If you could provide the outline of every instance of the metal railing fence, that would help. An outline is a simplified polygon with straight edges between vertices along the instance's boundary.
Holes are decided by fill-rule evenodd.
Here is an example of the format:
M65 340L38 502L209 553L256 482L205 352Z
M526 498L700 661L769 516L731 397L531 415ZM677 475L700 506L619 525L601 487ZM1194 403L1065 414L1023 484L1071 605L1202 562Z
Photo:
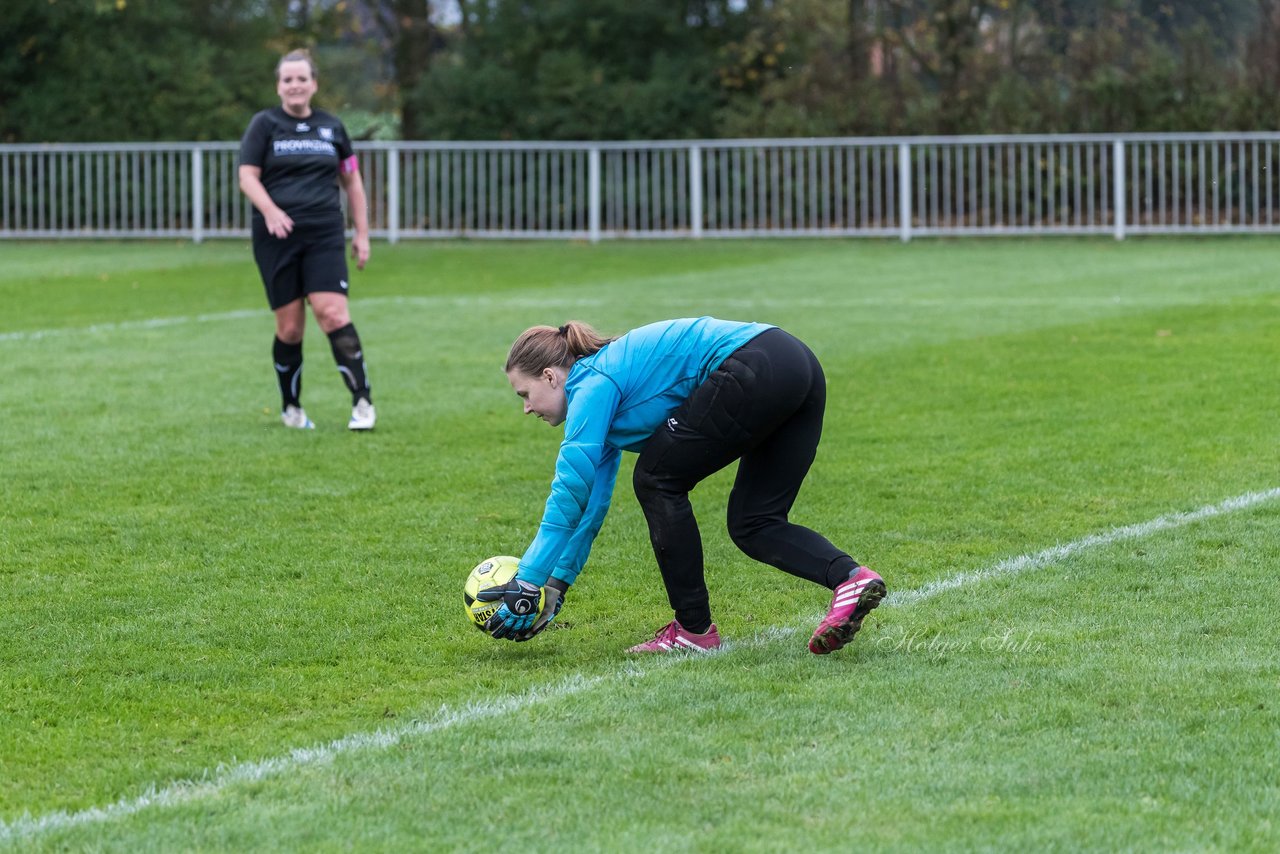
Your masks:
M899 237L1019 234L1099 234L1267 232L1280 230L1280 132L1249 133L715 140L605 143L370 142L357 145L370 202L371 234L385 239L469 237L578 239L791 236ZM248 236L251 208L237 187L238 142L0 145L0 238L220 238Z

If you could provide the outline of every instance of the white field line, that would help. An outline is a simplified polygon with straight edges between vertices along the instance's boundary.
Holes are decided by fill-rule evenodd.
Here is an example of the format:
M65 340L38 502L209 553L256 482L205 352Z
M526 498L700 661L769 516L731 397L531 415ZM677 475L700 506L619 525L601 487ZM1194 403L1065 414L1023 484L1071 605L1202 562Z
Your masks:
M431 718L371 732L352 734L331 742L295 749L284 755L259 761L220 766L200 778L174 781L160 786L152 786L140 796L120 799L114 803L73 812L59 811L37 816L24 815L10 823L0 822L0 844L78 826L126 818L149 808L173 806L210 797L237 783L258 781L298 768L328 763L341 755L369 750L384 750L410 738L505 714L586 691L606 681L606 677L574 675L561 682L519 694L471 704L455 709L444 707ZM1005 560L983 569L959 573L914 590L889 593L883 606L905 607L944 593L993 578L1010 576L1056 563L1087 549L1143 537L1238 511L1280 498L1280 487L1247 493L1196 510L1159 516L1146 522L1120 527L1036 552ZM630 661L615 675L633 679L690 658L680 655ZM726 644L712 655L724 655L736 648L762 645L796 634L796 627L776 627L763 630L743 644Z
M1030 308L1073 306L1122 307L1157 307L1198 304L1203 301L1193 297L1152 299L1100 295L1095 297L1053 298L1021 297L888 297L846 298L838 300L794 298L783 299L726 297L693 299L676 296L663 299L664 306L704 306L709 302L720 306L741 309L819 309L871 307L950 310L953 306ZM43 339L163 328L259 317L269 323L270 311L264 308L91 324L87 326L0 332L0 343L37 341ZM524 297L498 295L490 296L401 296L371 297L352 300L353 305L417 305L425 307L492 308L576 308L613 306L617 300L592 297Z
M1115 528L1105 532L1089 535L1078 540L1054 546L1035 553L1007 559L985 568L956 574L927 584L915 590L890 593L884 600L885 605L906 606L931 598L938 594L992 578L1013 575L1059 562L1080 551L1122 541L1142 538L1157 532L1181 527L1202 520L1227 514L1280 498L1280 487L1263 491L1247 493L1190 511L1159 516L1146 522Z
M69 336L76 336L179 326L189 324L241 319L258 316L270 317L265 308L261 310L238 310L218 313L156 318L94 324L88 326L21 331L0 333L0 342L22 342Z
M327 763L340 755L366 750L381 750L393 747L408 738L487 718L509 714L546 700L562 698L592 688L602 677L573 676L560 683L485 702L470 704L455 710L444 707L432 718L365 733L355 733L327 743L295 749L284 755L259 761L222 766L200 778L169 782L161 787L152 786L141 796L122 799L112 804L71 813L60 811L37 817L26 816L8 824L0 822L0 843L35 836L41 833L123 818L152 807L173 806L211 796L234 784L259 781L296 768Z

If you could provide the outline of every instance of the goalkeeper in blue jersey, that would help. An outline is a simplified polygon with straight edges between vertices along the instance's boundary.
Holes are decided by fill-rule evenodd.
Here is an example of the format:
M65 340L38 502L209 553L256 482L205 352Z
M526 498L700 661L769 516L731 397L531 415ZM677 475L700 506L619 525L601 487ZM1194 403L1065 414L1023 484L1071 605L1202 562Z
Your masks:
M565 429L551 488L538 533L521 559L517 578L480 596L503 602L486 627L495 637L526 641L552 622L586 560L609 506L622 451L638 452L632 483L649 527L653 549L675 618L651 639L628 649L633 653L716 649L720 644L705 583L702 543L688 496L697 483L736 460L740 462L727 509L728 530L735 544L748 556L835 591L831 606L809 641L810 651L823 655L846 645L887 592L883 579L817 533L788 521L788 514L813 461L821 432L826 396L823 370L809 347L785 331L769 325L704 317L655 322L614 339L603 338L588 325L574 320L560 327L535 326L522 333L510 349L505 371L526 412ZM545 589L545 605L538 611L539 588Z

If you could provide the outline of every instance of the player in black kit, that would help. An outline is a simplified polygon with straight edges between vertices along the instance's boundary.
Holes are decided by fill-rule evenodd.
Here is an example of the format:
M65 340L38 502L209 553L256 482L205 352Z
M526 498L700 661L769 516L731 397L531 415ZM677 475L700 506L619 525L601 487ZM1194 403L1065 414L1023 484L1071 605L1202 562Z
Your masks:
M255 207L252 226L253 251L276 322L273 356L282 398L282 420L288 428L314 428L300 402L306 300L319 325L328 336L337 366L353 396L353 410L348 426L351 430L372 430L376 419L359 336L349 316L347 293L349 287L345 248L345 223L339 196L339 183L346 193L355 230L351 251L358 269L363 269L370 253L367 199L352 144L339 118L310 106L317 87L315 67L307 50L295 50L285 55L276 66L277 90L282 105L255 114L240 144L239 187Z

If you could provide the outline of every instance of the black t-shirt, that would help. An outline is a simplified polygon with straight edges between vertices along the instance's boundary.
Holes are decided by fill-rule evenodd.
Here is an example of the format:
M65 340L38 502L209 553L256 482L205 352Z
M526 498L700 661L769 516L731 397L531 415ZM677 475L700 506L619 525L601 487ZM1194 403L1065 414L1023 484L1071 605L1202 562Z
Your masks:
M260 167L262 183L274 202L296 222L326 220L341 212L338 179L342 162L353 155L353 148L344 126L338 118L323 111L313 109L310 116L302 120L289 115L278 106L258 112L251 121L241 141L240 164ZM260 219L262 214L255 208L254 217Z

